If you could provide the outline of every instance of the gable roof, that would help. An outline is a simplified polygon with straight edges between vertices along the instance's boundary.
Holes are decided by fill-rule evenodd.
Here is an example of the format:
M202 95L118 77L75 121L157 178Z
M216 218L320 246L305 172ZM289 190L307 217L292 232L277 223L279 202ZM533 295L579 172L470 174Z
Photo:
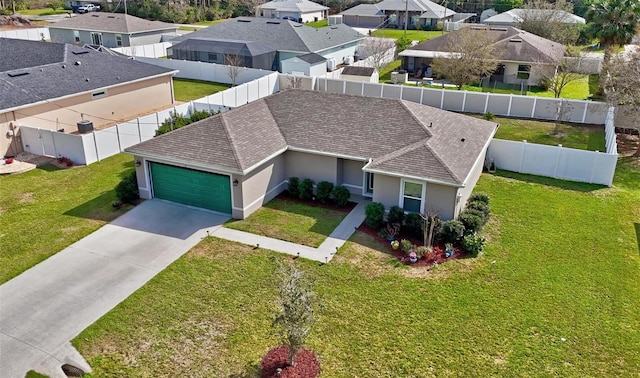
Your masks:
M384 11L378 7L378 4L359 4L340 13L340 15L368 16L384 16Z
M429 18L442 19L454 15L456 12L433 2L428 0L384 0L375 4L360 4L341 13L343 15L354 15L371 16L384 14L384 11L400 11L419 12L421 13L420 18Z
M470 26L463 29L475 32L487 32L497 50L501 52L500 61L527 62L541 64L558 64L564 56L565 50L564 45L555 42L510 26L499 27L479 26ZM462 29L425 41L417 45L408 48L399 54L399 56L431 57L442 56L449 52L448 49L455 37L456 33L460 33Z
M309 53L307 54L301 55L297 57L301 60L310 64L324 62L328 59L318 54L314 53Z
M516 8L495 15L485 19L483 23L490 24L516 24L522 22L523 19L529 15L538 20L554 21L558 22L578 24L585 24L586 22L584 18L578 16L563 10L543 9L526 9Z
M351 66L347 66L343 68L342 75L363 76L370 77L375 72L375 68L371 67L361 67Z
M164 159L237 174L247 174L265 160L289 149L366 161L370 161L365 170L418 178L454 186L463 186L476 161L493 135L496 127L495 123L401 100L365 97L304 90L287 90L187 126L129 148L125 152L150 158Z
M308 0L273 0L261 5L256 8L261 9L272 9L284 12L299 12L303 13L308 12L313 12L325 10L330 8Z
M127 58L69 44L0 38L0 94L0 109L7 110L57 98L162 75L171 75L174 71L154 65L144 63Z
M366 37L344 24L330 26L318 29L289 20L262 18L239 17L175 38L171 42L178 42L193 38L206 38L216 40L234 40L251 41L261 43L279 51L304 52L319 52L329 48L339 46L364 39Z
M73 18L66 18L48 27L51 29L67 29L93 31L128 34L156 31L177 31L177 25L157 21L153 21L119 13L97 12L91 12L71 17Z

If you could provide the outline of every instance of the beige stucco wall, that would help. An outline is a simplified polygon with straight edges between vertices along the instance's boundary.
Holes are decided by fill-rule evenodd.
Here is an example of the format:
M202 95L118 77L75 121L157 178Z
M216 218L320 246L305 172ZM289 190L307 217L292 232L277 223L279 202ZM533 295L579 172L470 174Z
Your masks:
M445 220L449 220L454 218L455 203L457 191L456 187L441 185L430 183L426 183L426 188L425 211L434 211L438 213L441 219Z
M349 75L341 74L341 79L349 81L365 82L369 82L376 83L378 82L377 78L373 75L370 77L365 76Z
M389 176L379 174L375 174L374 179L374 188L372 202L380 202L384 204L386 208L399 204L400 184L401 178Z
M0 113L0 155L13 154L22 151L22 143L19 137L19 129L15 138L6 138L9 128L9 122L13 122L18 128L22 125L51 130L64 129L66 133L77 131L76 123L82 119L81 114L84 114L84 119L93 121L95 128L116 123L110 120L128 120L156 109L167 107L173 103L172 75L165 76L110 88L106 89L108 96L94 99L91 93L86 93L60 100L56 100L46 103L32 106L7 113ZM19 145L20 151L9 151L9 144L12 140L14 147Z
M545 77L552 77L555 71L555 67L550 65L543 65L533 64L531 68L530 75L528 81L528 85L538 85L541 79ZM523 80L517 78L518 69L519 63L504 63L505 71L504 82L510 84L520 84Z
M337 180L337 157L319 155L288 150L284 153L285 157L286 177L298 177L301 181L306 178L310 178L316 183L323 181L328 181L335 184Z
M366 162L363 161L349 160L342 160L342 176L341 181L335 183L339 185L341 184L348 188L351 193L355 194L362 195L364 178L364 173L362 169Z
M482 173L485 161L486 149L485 151L475 164L469 177L465 187L458 189L458 195L460 195L460 199L456 205L455 218L463 210L466 205L466 203L474 188Z
M234 210L233 215L236 219L236 211L241 212L240 220L248 216L283 191L287 186L284 154L281 154L260 166L249 174L245 176L234 176L233 179L238 179L241 184L233 188L234 196ZM241 190L240 196L236 196L236 192ZM237 197L241 197L239 202Z

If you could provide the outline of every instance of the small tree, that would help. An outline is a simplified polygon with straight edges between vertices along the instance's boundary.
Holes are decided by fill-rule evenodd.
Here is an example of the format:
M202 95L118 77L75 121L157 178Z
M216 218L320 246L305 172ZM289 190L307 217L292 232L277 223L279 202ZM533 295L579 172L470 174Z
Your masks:
M555 104L555 111L556 113L554 123L555 125L554 130L551 135L557 136L561 136L560 130L560 126L565 122L569 121L569 115L573 109L573 107L568 100L563 99Z
M572 82L580 79L584 76L581 72L581 65L584 60L583 55L579 54L576 56L565 56L553 74L547 74L543 69L539 72L545 85L553 92L555 98L559 98L561 95L565 87Z
M498 64L498 60L502 54L494 45L494 41L487 30L481 29L473 29L469 27L452 32L448 35L449 39L446 43L445 50L451 52L445 57L438 57L433 60L432 67L434 72L441 76L445 77L456 85L460 90L464 84L480 81L481 77L486 76L493 72L496 68Z
M371 37L367 37L364 42L361 49L361 55L369 60L369 66L379 70L393 59L394 55L393 51L389 52L396 46L394 40L390 39Z
M422 229L423 235L423 245L426 247L432 247L433 241L436 231L440 224L440 220L437 212L433 211L425 210L425 212L420 215L423 221Z
M227 72L231 80L231 85L235 87L237 79L244 70L245 70L243 58L237 54L224 54L224 64L227 65Z
M279 295L278 302L280 310L274 319L274 325L282 330L284 342L288 347L288 362L290 366L294 366L294 358L297 353L303 346L308 335L316 321L314 303L315 294L313 293L311 283L306 279L301 271L291 264L285 264L277 260L279 267L280 282L278 286Z
M549 2L545 0L530 0L524 4L521 20L518 25L519 28L542 37L565 45L572 45L576 43L580 33L580 24L572 22L573 4L566 0L557 0L554 2Z
M61 0L52 0L47 3L48 8L49 7L53 9L54 13L57 9L61 9L64 8L65 3Z

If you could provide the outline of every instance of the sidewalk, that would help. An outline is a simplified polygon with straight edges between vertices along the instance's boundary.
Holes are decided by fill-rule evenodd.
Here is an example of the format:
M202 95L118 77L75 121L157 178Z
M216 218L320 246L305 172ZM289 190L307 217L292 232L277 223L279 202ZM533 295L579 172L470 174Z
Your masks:
M331 260L339 248L348 240L365 218L365 207L370 201L362 197L351 198L359 204L349 213L337 227L318 248L314 248L307 246L258 235L242 231L221 227L211 233L212 236L249 245L257 246L278 252L301 257L320 262L327 263Z

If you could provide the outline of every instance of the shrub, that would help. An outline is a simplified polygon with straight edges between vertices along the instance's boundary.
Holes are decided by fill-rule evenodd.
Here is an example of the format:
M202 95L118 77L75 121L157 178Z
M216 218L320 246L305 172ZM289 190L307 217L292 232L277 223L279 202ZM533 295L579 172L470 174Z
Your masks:
M155 131L155 136L158 136L167 133L171 131L185 126L189 124L209 117L212 115L219 113L220 112L209 112L204 110L202 111L195 111L189 116L181 115L183 114L170 113L170 117L164 120L160 127Z
M326 203L329 199L334 187L333 183L326 181L322 181L317 184L316 192L316 196L318 200L322 203Z
M465 230L465 226L462 222L455 220L450 220L443 223L440 232L440 236L445 243L456 243L463 235Z
M133 201L139 198L138 186L135 170L129 176L124 177L116 187L115 190L117 197L121 202L125 203Z
M392 206L389 210L389 212L387 218L388 223L397 223L402 224L403 222L404 217L404 213L403 209L398 206Z
M471 210L475 210L483 214L484 217L487 218L489 217L490 211L489 207L486 203L476 200L468 203L466 209Z
M381 228L384 224L384 220L385 208L383 204L379 202L374 202L369 204L365 208L365 224L372 228L377 230Z
M418 258L419 259L423 257L423 256L431 254L433 252L433 248L432 247L420 246L415 249L415 251Z
M345 207L348 203L350 198L350 194L349 190L344 186L340 185L334 188L331 195L336 205L340 207Z
M409 254L413 248L413 246L411 242L407 239L402 239L401 242L400 241L402 251L406 254Z
M299 193L299 178L297 177L290 177L288 181L288 191L290 196L296 198L298 197Z
M464 237L462 241L462 245L465 250L471 255L475 257L483 250L486 242L485 238L476 234L471 234Z
M490 121L494 119L495 117L494 113L490 112L485 113L483 116L484 119Z
M466 210L459 213L458 219L464 226L464 230L465 234L471 234L480 231L484 223L483 218Z
M405 231L409 234L416 237L422 238L422 227L423 221L419 214L414 212L415 213L410 213L405 216L405 221L404 223L405 227Z
M489 206L490 201L490 197L485 193L479 192L477 193L473 193L469 198L467 202L469 203L474 202L482 202Z
M305 200L311 200L313 197L313 187L314 183L312 179L306 178L299 184L299 190L298 195L300 199Z
M483 226L487 223L488 219L488 215L485 213L479 210L475 209L470 209L468 208L463 211L465 212L474 215L478 217L482 220L482 226Z

